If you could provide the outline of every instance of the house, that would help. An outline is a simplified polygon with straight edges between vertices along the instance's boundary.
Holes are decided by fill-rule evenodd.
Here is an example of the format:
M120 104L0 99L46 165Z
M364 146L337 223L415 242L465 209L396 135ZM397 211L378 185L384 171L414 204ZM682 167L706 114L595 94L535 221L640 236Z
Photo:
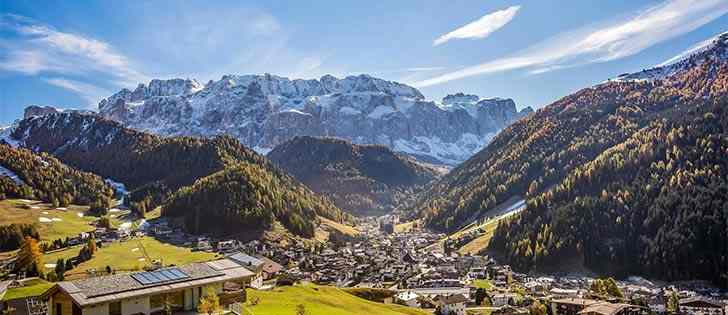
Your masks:
M600 303L595 303L588 306L578 313L580 315L637 315L643 313L643 308L628 304L620 303L598 302ZM647 313L645 308L645 314Z
M395 297L396 302L411 307L416 307L414 308L420 307L418 300L420 296L414 292L410 291L405 291L398 293Z
M264 280L267 280L275 278L279 274L283 271L284 267L283 266L268 258L264 257L259 257L261 258L259 259L263 261L262 271Z
M232 291L224 290L231 286L227 283L236 284L231 287L244 288L254 274L239 264L227 259L202 263L196 263L175 267L164 268L153 271L111 275L57 283L57 288L50 298L51 309L49 314L60 315L70 315L103 314L116 315L149 314L161 311L168 302L174 310L183 311L195 310L201 298L211 289L218 294L221 304L226 305L245 300L244 290Z
M666 300L665 296L663 292L658 293L660 294L656 294L650 297L647 302L648 306L652 312L653 312L658 315L667 313L666 306Z
M589 299L575 298L563 298L561 299L556 299L551 302L551 314L556 315L576 315L583 310L589 306L597 303L601 303L601 301Z
M440 314L465 315L466 313L466 305L469 301L466 297L461 294L454 294L456 295L442 296L437 296L435 299L435 303L439 310Z
M239 252L226 257L229 259L239 264L247 269L252 272L254 276L251 280L250 287L254 288L259 289L263 287L263 282L264 278L263 271L264 261L255 257L246 254L241 252Z
M695 296L681 299L679 303L681 312L686 314L693 315L726 315L726 305L720 302L712 300L708 298L700 296Z
M237 246L237 241L235 240L229 240L227 241L221 241L217 243L217 250L223 252L234 250Z
M519 308L511 306L503 306L491 312L491 315L527 315L529 314L529 310L524 308Z
M505 293L503 294L495 294L491 296L492 306L495 307L501 307L515 304L515 300L517 296L516 294L512 293Z
M13 310L10 314L19 315L47 315L49 310L49 294L54 286L46 282L37 278L27 278L22 280L12 280L0 282L0 313L5 314L6 311Z

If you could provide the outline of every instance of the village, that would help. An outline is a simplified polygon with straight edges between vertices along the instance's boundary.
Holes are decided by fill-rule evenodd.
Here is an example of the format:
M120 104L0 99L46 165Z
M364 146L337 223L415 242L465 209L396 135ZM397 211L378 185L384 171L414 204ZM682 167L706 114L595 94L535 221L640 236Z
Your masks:
M405 231L395 231L392 216L361 218L355 228L360 232L354 236L332 233L327 241L313 244L303 241L284 244L256 240L244 243L237 240L190 235L163 218L143 222L132 228L113 228L97 227L94 232L82 233L68 241L70 246L82 244L92 237L104 246L118 242L128 242L140 237L153 237L167 243L189 248L195 252L210 252L223 257L192 268L188 265L178 267L200 273L201 267L220 273L220 291L231 309L246 299L240 292L241 287L265 290L296 283L307 283L363 291L372 290L384 296L379 302L404 305L436 314L495 314L608 315L663 314L727 315L728 294L700 281L677 284L657 284L645 279L633 277L626 280L599 279L575 274L533 275L519 273L486 255L463 255L446 249L446 235L433 233L421 228L412 228ZM87 270L86 279L71 281L72 286L61 282L53 294L46 293L17 300L4 301L2 307L26 310L15 314L49 314L49 297L92 280L96 286L106 287L118 280L119 275L105 273L100 270ZM20 274L0 284L0 295L13 288L22 287L26 279ZM154 261L149 271L177 268ZM198 283L193 281L186 287L183 280L178 286L183 290L193 290ZM12 268L13 259L9 258L0 263L3 268ZM141 312L160 310L161 304L157 302ZM201 297L199 293L190 300L188 307L194 307ZM154 295L139 293L152 302Z

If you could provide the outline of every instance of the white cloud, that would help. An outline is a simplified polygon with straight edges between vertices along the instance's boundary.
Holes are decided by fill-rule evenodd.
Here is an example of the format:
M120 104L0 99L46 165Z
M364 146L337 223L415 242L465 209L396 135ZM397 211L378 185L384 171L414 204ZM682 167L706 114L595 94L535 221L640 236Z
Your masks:
M728 3L724 0L673 0L661 3L640 12L628 18L607 21L599 25L581 28L546 40L510 57L505 57L427 79L414 83L418 87L426 87L472 76L526 68L531 68L530 73L536 74L563 68L586 64L611 61L633 55L656 44L694 30L728 13Z
M0 62L1 70L33 75L41 73L70 74L84 74L99 73L112 76L115 84L120 85L133 85L148 78L133 68L127 58L118 52L108 43L78 34L62 32L51 27L24 17L10 14L0 15L0 29L14 33L12 39L4 41L2 47L7 51Z
M77 94L86 101L87 108L93 108L102 98L112 95L109 91L90 83L64 78L69 75L109 86L122 87L135 86L138 82L147 80L147 77L135 69L127 58L118 52L108 43L78 34L63 32L28 18L10 14L0 15L0 30L13 35L0 42L0 48L4 51L0 55L0 71L20 73L27 75L44 75L41 80L51 85L66 89Z
M492 33L509 23L515 16L521 7L519 6L512 6L506 9L493 12L485 15L478 19L455 30L441 36L434 40L433 46L437 46L445 43L453 39L465 39L486 38Z
M111 94L110 92L94 85L78 81L57 77L59 78L43 78L42 80L49 84L63 88L74 92L78 94L87 101L88 108L92 108L103 98Z

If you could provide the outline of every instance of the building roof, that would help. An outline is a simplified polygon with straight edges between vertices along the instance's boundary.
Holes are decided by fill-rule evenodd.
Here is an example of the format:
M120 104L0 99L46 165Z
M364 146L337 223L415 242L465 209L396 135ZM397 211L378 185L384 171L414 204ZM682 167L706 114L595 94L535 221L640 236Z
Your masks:
M600 302L598 303L592 304L587 307L577 314L592 314L609 315L613 315L618 313L622 310L632 306L628 304L619 304L604 302Z
M562 304L579 305L584 306L588 306L596 303L600 303L601 301L589 299L575 298L564 298L562 299L557 299L552 301L553 303Z
M682 299L678 302L681 306L685 306L708 307L722 308L727 305L721 302L713 300L703 296L696 296Z
M461 303L466 303L469 301L466 297L461 294L456 294L454 295L445 296L441 295L436 297L435 300L441 304L443 305L447 305Z
M104 276L72 281L66 281L58 283L59 289L68 294L78 305L83 306L140 296L155 294L215 283L242 279L252 277L254 274L241 266L224 259L206 263L196 263L175 267L189 276L181 279L150 284L143 284L132 276L143 272Z
M227 258L236 262L243 266L250 267L252 267L256 269L261 267L264 263L263 261L255 257L246 254L241 252L228 256Z
M261 257L260 260L264 262L262 268L266 273L273 274L277 273L283 270L284 267L281 265L272 260L265 257Z
M402 300L407 301L418 298L420 296L414 292L410 291L403 291L405 292L401 292L396 295L397 298Z

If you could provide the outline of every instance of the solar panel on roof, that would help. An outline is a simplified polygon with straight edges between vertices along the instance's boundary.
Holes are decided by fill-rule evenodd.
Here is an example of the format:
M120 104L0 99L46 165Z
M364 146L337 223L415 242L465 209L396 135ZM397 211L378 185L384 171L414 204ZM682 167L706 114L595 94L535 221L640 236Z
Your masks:
M133 278L143 285L147 285L152 283L152 281L146 277L145 273L136 273L138 274L133 274L131 275L132 277Z
M178 276L177 276L169 271L170 270L161 270L157 272L159 273L159 275L163 276L170 280L173 280L178 279Z
M189 278L187 274L177 268L169 268L155 271L147 272L142 272L130 275L142 285L147 285L166 282Z
M177 276L179 279L188 278L189 276L185 273L179 269L177 268L171 268L167 270L169 271Z

